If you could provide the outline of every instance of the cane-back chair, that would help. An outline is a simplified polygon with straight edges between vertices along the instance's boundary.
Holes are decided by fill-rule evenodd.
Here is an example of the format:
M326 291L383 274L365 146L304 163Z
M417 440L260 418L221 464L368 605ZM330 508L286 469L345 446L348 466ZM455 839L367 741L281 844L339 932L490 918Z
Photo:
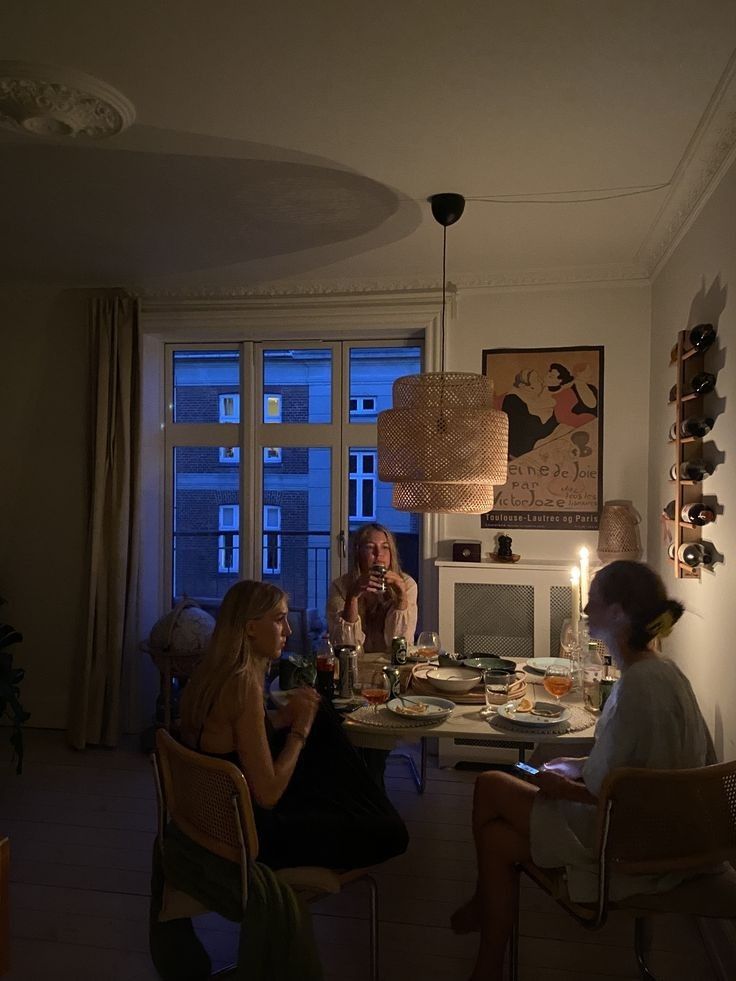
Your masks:
M721 919L736 919L736 872L730 865L736 858L736 761L699 768L678 770L654 770L639 768L621 768L610 773L602 789L598 807L597 855L599 875L597 900L590 905L573 902L567 892L564 870L543 869L529 862L519 867L584 927L595 929L604 925L609 910L623 910L635 918L634 947L641 977L647 981L657 981L646 964L644 948L645 927L648 917L669 913ZM692 877L668 891L633 896L615 902L608 899L611 874L664 874L673 872L692 873ZM518 979L518 911L511 946L511 981ZM720 867L720 871L706 872L702 870Z
M240 869L243 913L248 902L248 865L258 857L258 839L249 789L242 771L233 763L196 752L181 745L164 728L156 732L156 750L152 758L156 783L159 814L158 842L161 849L165 849L165 828L169 819L194 842L218 856L237 864ZM365 868L343 873L320 867L299 867L279 870L277 876L294 889L302 901L310 902L341 891L344 886L362 880L369 885L370 973L372 981L378 981L378 919L376 882ZM159 919L164 920L195 916L209 911L193 898L165 883L163 907Z

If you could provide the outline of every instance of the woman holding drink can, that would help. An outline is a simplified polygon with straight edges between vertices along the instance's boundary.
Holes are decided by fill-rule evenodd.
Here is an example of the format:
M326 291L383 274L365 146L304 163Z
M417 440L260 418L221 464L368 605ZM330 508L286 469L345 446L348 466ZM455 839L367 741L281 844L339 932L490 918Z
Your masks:
M348 573L332 582L327 605L327 612L331 638L335 645L354 643L368 653L390 651L393 637L404 636L408 644L413 644L417 620L417 585L412 577L402 572L395 538L388 529L377 523L363 525L354 534L353 543L352 566Z
M531 860L542 868L566 868L568 893L575 902L593 902L597 895L598 864L595 857L597 798L606 777L614 768L629 766L669 769L698 767L713 761L712 744L690 683L673 662L658 655L653 642L668 635L684 611L679 601L668 599L662 578L646 564L619 560L604 567L592 581L587 608L590 636L603 641L622 674L607 700L597 726L594 746L587 758L562 758L550 761L528 782L501 772L483 773L476 782L473 810L473 829L479 865L476 894L451 917L452 928L459 933L480 931L481 941L471 981L502 981L505 948L510 934L518 892L517 864ZM689 874L639 875L611 874L610 895L615 900L639 893L652 893L673 888Z

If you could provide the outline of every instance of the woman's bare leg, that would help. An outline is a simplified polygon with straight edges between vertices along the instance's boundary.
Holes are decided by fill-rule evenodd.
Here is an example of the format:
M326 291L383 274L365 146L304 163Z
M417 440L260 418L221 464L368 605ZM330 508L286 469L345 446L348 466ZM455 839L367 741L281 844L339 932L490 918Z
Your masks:
M478 863L479 881L482 875L485 832L489 825L502 821L528 843L529 837L529 817L537 788L513 776L501 772L491 771L479 776L475 785L472 822ZM460 934L481 930L481 892L477 885L475 894L451 916L452 930Z

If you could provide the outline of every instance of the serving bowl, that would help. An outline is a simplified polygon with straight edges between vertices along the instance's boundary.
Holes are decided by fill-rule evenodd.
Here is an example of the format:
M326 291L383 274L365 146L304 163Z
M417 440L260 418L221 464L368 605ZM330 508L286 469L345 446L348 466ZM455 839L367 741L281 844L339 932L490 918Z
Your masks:
M464 694L469 692L481 682L482 676L481 671L459 666L452 667L439 667L429 669L426 674L427 679L433 687L440 691L457 694Z

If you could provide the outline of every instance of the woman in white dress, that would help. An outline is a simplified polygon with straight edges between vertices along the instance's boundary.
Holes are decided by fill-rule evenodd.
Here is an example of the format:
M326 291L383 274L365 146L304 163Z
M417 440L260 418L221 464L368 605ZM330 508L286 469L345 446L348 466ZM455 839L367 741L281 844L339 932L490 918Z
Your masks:
M596 729L596 740L589 757L552 759L530 783L499 771L482 774L476 782L473 813L473 828L478 860L478 879L475 895L452 916L452 927L458 933L481 931L480 945L471 981L501 981L504 957L518 895L517 863L531 860L545 868L566 867L570 897L579 902L592 901L598 893L594 853L596 804L603 783L610 770L623 766L670 769L702 766L711 761L711 739L689 682L674 663L662 657L650 646L656 637L666 636L683 613L682 604L668 598L661 578L645 564L622 561L605 566L592 581L587 609L591 636L604 641L622 675L608 699ZM669 889L688 875L615 876L611 883L611 898Z
M412 577L402 572L395 538L388 529L378 523L368 523L354 533L352 569L346 574L332 582L328 598L327 611L330 635L334 643L358 643L366 653L390 651L392 637L404 636L409 644L413 644L417 621L417 585ZM382 577L371 569L381 565L386 571Z

